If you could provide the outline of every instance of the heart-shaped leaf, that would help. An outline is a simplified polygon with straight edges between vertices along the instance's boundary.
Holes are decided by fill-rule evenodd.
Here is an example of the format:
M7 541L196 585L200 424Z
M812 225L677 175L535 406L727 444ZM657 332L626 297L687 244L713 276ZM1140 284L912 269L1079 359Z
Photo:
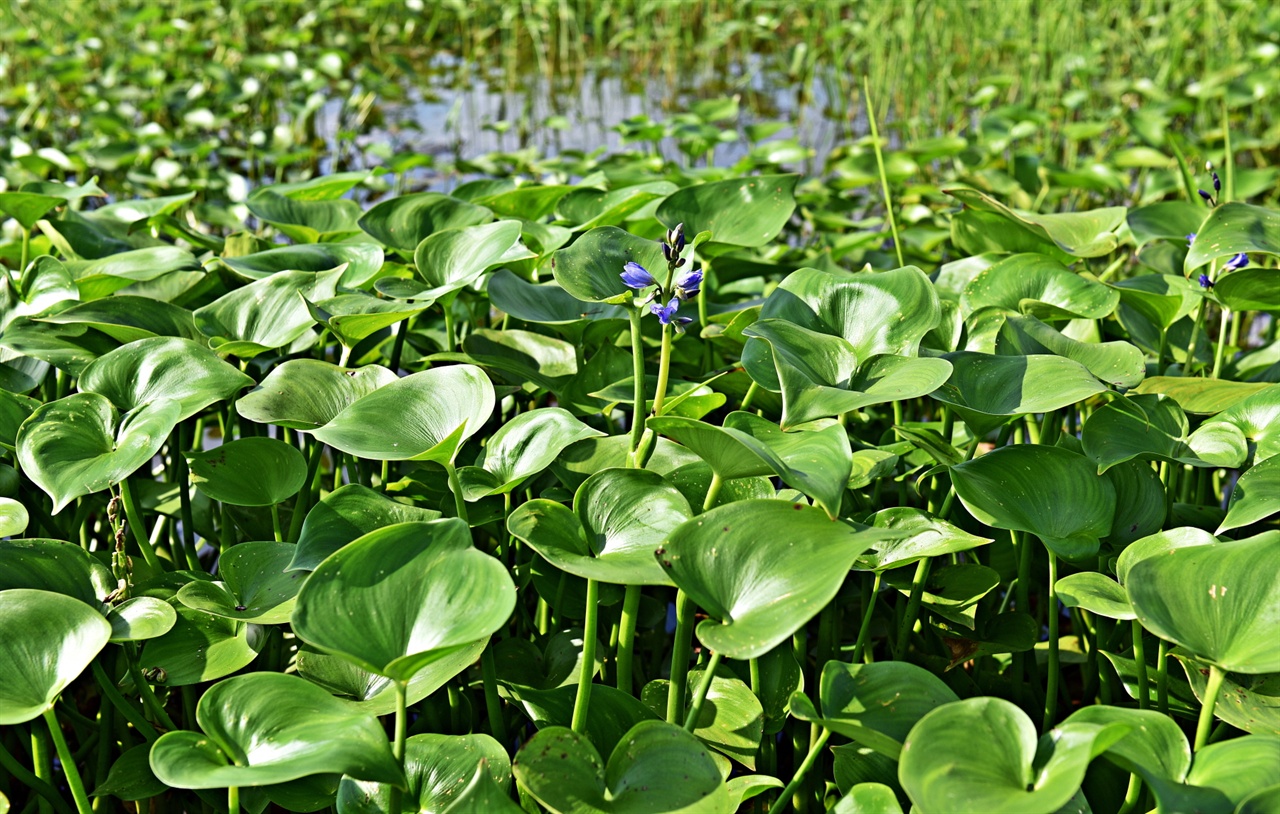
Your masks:
M946 355L953 368L950 378L932 394L933 398L961 409L963 418L979 432L986 432L1003 423L1008 416L1047 412L1071 405L1106 389L1079 363L1066 358L1044 355L1018 356L1000 356L968 352L958 352Z
M1085 422L1081 438L1085 454L1097 461L1100 473L1128 459L1165 460L1202 467L1237 467L1244 461L1248 451L1245 438L1236 426L1228 422L1208 423L1191 433L1185 414L1172 398L1151 394L1117 399L1096 410Z
M446 229L478 225L492 220L493 212L487 208L439 193L418 193L399 196L380 203L372 208L359 219L359 227L387 247L398 250L408 256L428 236Z
M306 478L307 464L302 454L293 446L272 438L251 437L230 441L208 451L186 453L192 482L198 490L211 499L235 506L270 506L280 503L298 492Z
M260 385L236 402L237 412L243 417L255 422L302 430L313 430L328 423L346 408L362 397L397 380L396 374L384 367L375 364L353 369L342 368L320 360L292 359L274 368Z
M579 300L554 281L541 284L531 284L507 269L499 269L488 280L487 291L494 307L522 321L553 325L563 325L585 320L626 319L628 314L621 307Z
M748 247L765 246L777 236L795 209L794 189L799 179L799 175L762 175L707 183L685 187L670 194L657 208L656 216L668 229L683 222L687 233L694 234L710 230L713 242Z
M1257 734L1280 735L1280 673L1248 674L1224 672L1222 683L1214 708L1214 716L1246 732ZM1204 704L1210 670L1206 664L1176 649L1171 653L1181 663L1194 697Z
M1080 342L1068 337L1035 318L1009 315L1005 317L994 342L994 352L1001 355L1023 356L1049 353L1077 361L1102 382L1119 387L1135 387L1146 375L1145 361L1142 351L1131 343L1118 341L1101 343Z
M385 261L381 247L368 243L318 243L284 246L237 257L222 257L217 260L237 275L251 281L265 278L279 272L292 271L323 272L346 265L338 285L349 288L359 288L375 277Z
M1184 270L1188 276L1217 258L1244 253L1280 254L1280 215L1268 208L1237 202L1227 202L1214 208L1199 229L1185 259Z
M192 340L203 340L190 311L163 301L140 296L118 294L108 298L79 304L53 314L47 313L37 318L38 322L60 325L85 325L107 335L122 344L158 337L174 337Z
M297 635L322 650L344 656L368 670L405 682L419 669L437 659L494 633L506 620L514 609L515 589L503 563L473 548L467 524L455 518L443 520L400 524L373 531L330 556L313 571L298 596L292 622Z
M0 590L0 669L6 677L0 684L0 725L20 724L38 717L52 705L64 688L80 674L106 645L111 635L111 627L99 613L74 598L42 590L26 589Z
M517 243L521 232L520 221L502 220L482 225L455 228L437 232L423 239L417 246L414 253L414 261L419 274L432 288L420 298L435 299L472 284L488 268L500 262Z
M563 408L551 407L521 413L498 429L487 441L484 456L477 466L460 469L459 474L466 499L473 501L489 495L510 493L527 478L546 469L566 447L584 438L605 436L605 434L584 424Z
M573 244L556 252L553 270L554 277L561 287L573 297L586 302L620 304L628 302L635 293L622 282L621 276L624 265L629 262L635 262L657 275L666 265L660 243L634 236L620 228L609 226L590 230L579 237Z
M193 312L197 326L210 340L210 344L223 356L233 355L243 359L251 358L267 351L289 346L304 336L314 323L305 300L316 301L334 297L336 284L346 270L343 266L329 271L319 272L290 271L278 273L238 288Z
M982 308L994 306L1044 319L1067 319L1074 318L1101 319L1109 315L1119 303L1120 294L1102 284L1073 273L1056 260L1041 254L1027 253L1012 255L979 272L965 288L961 298L962 311L966 316Z
M347 484L326 495L309 511L303 523L293 557L286 570L312 570L328 556L354 540L377 529L400 523L435 520L440 517L440 512L406 505L360 484Z
M359 233L357 221L362 213L359 204L349 199L313 200L297 199L280 194L272 188L262 188L250 196L246 204L251 212L261 220L274 226L286 235L301 243L330 242Z
M327 654L305 645L299 648L296 660L298 675L324 688L332 694L348 701L368 713L379 716L393 714L397 707L396 693L393 680L364 669L341 656ZM479 660L489 641L486 637L450 652L417 671L409 681L406 690L406 704L411 706L428 697Z
M1157 393L1172 397L1188 414L1212 415L1228 409L1272 386L1265 382L1240 382L1217 379L1160 376L1147 378L1135 389L1138 394Z
M1272 457L1255 464L1239 478L1233 488L1226 517L1220 524L1216 533L1222 532L1256 523L1280 511L1280 457Z
M1122 620L1135 619L1136 615L1123 588L1119 583L1103 574L1095 572L1082 572L1059 579L1056 585L1056 595L1066 608L1079 607L1106 618Z
M408 303L396 300L385 299L361 292L343 294L316 302L307 301L307 307L313 319L333 333L345 347L352 348L367 337L427 310L431 303Z
M201 696L195 715L204 735L190 731L167 732L151 747L150 764L157 777L171 787L196 789L267 785L323 773L344 773L352 777L404 786L404 777L380 724L372 715L359 711L303 679L281 673L253 673L220 681Z
M405 744L405 771L408 787L402 798L402 812L445 812L471 783L477 771L483 771L499 791L505 793L512 780L510 760L504 747L490 736L482 734L460 735L421 734L408 738ZM391 790L386 784L344 778L338 791L337 806L339 814L383 814L389 810ZM515 805L507 798L507 805Z
M110 641L114 643L152 639L165 634L173 627L177 620L177 615L172 605L155 597L137 595L111 608L106 617L112 629Z
M79 600L97 610L117 585L109 569L80 546L63 541L43 539L0 540L0 591L20 588L56 592Z
M184 585L177 593L177 599L185 606L214 615L259 624L280 624L289 621L304 574L297 572L286 573L285 568L293 557L294 544L279 542L246 542L233 546L218 558L220 582L197 580Z
M874 543L871 549L858 558L855 567L861 570L882 571L910 564L922 559L965 551L990 543L991 539L973 535L945 521L932 517L920 510L907 507L894 507L879 511L869 519L873 527L897 533L897 536Z
M1115 232L1124 225L1127 211L1124 207L1109 207L1077 212L1042 214L1018 213L979 191L971 189L954 188L943 190L965 204L967 208L980 216L976 224L977 228L992 222L1011 230L1012 245L994 247L1004 251L1038 250L1032 244L1039 243L1060 254L1060 259L1099 257L1111 253L1120 242Z
M138 657L144 669L155 669L164 676L158 683L171 687L185 686L219 679L241 670L253 661L264 644L262 629L228 618L216 616L181 605L175 598L171 601L177 616L172 628L161 636L148 640Z
M745 683L722 668L713 677L693 732L705 745L753 770L757 767L755 759L763 733L763 706ZM665 714L670 686L670 681L656 680L644 686L641 697L644 703L657 714ZM704 679L705 670L693 670L688 673L687 679L689 687L699 687ZM683 715L689 712L687 703Z
M835 597L857 555L887 535L883 532L830 519L820 510L780 500L750 500L718 507L680 525L657 552L658 560L675 583L714 618L698 623L698 639L706 646L733 659L758 658L790 636Z

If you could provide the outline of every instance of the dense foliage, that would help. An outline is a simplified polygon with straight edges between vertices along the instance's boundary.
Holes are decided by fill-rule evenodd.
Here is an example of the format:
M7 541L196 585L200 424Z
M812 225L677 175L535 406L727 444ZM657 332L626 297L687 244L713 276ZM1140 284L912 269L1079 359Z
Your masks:
M6 90L0 259L0 812L172 811L701 812L1272 812L1280 805L1280 341L1280 212L1274 208L1276 132L1266 105L1277 49L1269 18L1169 24L1203 84L1088 120L1094 86L1054 103L1050 86L992 76L928 102L971 112L973 123L923 131L897 88L892 133L840 141L817 167L811 146L733 98L707 98L668 118L621 121L619 151L491 152L440 165L419 154L355 150L361 120L328 156L307 123L313 94L391 94L385 69L415 37L390 38L415 19L474 58L487 30L522 39L582 27L621 38L619 21L530 1L523 35L494 7L433 6L427 16L377 2L299 20L271 5L190 3L192 23L127 6L102 35L165 44L121 59L83 32L53 44L21 5L5 21L5 71L51 70L55 84ZM251 31L303 55L221 54L179 79L172 61ZM747 48L790 3L755 3L750 21L687 36ZM813 31L874 24L869 7L795 17L789 59ZM1192 35L1213 23L1257 42L1223 55ZM931 4L930 38L982 23ZM656 44L685 37L676 14L636 29ZM942 59L959 83L979 58L960 49ZM447 192L418 189L423 167L449 174ZM893 85L883 59L856 97ZM838 40L811 40L817 64L833 59Z

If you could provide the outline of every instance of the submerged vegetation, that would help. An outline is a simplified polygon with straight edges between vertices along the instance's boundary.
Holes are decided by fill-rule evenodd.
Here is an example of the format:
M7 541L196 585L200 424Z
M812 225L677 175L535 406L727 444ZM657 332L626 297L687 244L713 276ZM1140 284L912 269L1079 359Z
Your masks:
M1280 802L1280 527L1280 211L1277 195L1280 11L1263 2L986 3L594 2L140 3L17 4L0 13L0 661L0 812L178 811L701 812L1274 812Z

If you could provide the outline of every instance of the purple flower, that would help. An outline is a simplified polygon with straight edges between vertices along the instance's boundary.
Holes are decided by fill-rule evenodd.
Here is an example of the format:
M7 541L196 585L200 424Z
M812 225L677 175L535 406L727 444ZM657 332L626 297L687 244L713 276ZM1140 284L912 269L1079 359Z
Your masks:
M657 303L652 304L650 307L651 312L658 317L661 324L666 325L676 324L678 326L682 326L693 321L692 318L676 316L680 301L676 298L672 298L665 307Z
M1198 190L1199 196L1207 203L1211 206L1214 206L1216 202L1211 194L1202 189Z
M1187 234L1186 237L1188 247L1192 246L1196 237L1196 233L1192 232Z
M1201 287L1207 289L1213 288L1214 284L1207 274L1203 273L1199 275L1198 281Z
M639 290L657 284L656 279L643 266L633 261L625 263L623 272L620 276L626 286Z
M1223 269L1224 272L1234 271L1243 268L1248 265L1249 260L1246 253L1239 253L1226 263Z
M674 282L674 294L680 300L689 300L698 295L703 277L703 271L690 269L679 273Z

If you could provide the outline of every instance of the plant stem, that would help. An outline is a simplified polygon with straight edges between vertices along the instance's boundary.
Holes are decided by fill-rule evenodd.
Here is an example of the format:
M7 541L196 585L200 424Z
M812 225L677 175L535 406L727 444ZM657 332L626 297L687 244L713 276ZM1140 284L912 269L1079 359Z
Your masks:
M596 640L598 624L598 603L599 583L593 579L587 579L582 658L579 680L571 723L571 728L578 733L585 733L591 693L591 689L595 671Z
M294 507L287 539L291 542L295 542L299 539L303 523L310 508L310 502L312 487L315 481L324 448L324 444L315 439L310 439L311 446L308 453L307 474L302 488L295 499Z
M676 600L677 625L673 647L666 720L669 724L681 725L688 670L694 624L694 604L682 590L678 590Z
M916 623L920 608L925 584L928 578L931 562L930 558L923 558L917 564L907 605L898 633L895 652L897 658L901 658L908 646L910 635Z
M1211 378L1216 379L1218 378L1224 355L1224 351L1230 319L1228 309L1222 308L1220 317L1219 335L1215 350L1214 362L1211 374Z
M458 517L469 524L468 514L461 484L455 467L452 462L442 462L442 465L446 468L450 489L455 499L455 505Z
M630 325L634 380L633 397L633 411L629 459L634 461L643 436L646 410L643 347L642 340L642 312L638 307L630 311Z
M752 381L745 394L740 407L740 411L748 411L759 388L757 383Z
M1058 695L1060 657L1059 648L1059 617L1056 584L1058 572L1057 558L1053 550L1048 550L1049 577L1048 586L1048 667L1044 720L1042 729L1046 732L1051 729L1056 719Z
M1136 618L1131 621L1131 625L1134 654L1137 672L1138 694L1138 701L1139 709L1148 709L1150 705L1150 695L1148 669L1145 657L1145 650L1143 638L1143 629L1141 624Z
M829 738L830 732L823 727L817 739L813 741L810 750L790 781L782 791L779 797L769 809L768 814L782 814L786 809L787 804L803 782L805 776L813 766Z
M1168 644L1161 639L1158 646L1157 687L1157 708L1163 714L1168 714Z
M270 505L270 511L273 527L273 534L276 542L284 542L284 537L280 518L279 507L278 503Z
M199 564L196 545L192 503L190 494L189 471L184 452L194 443L198 444L200 439L196 438L194 442L188 439L189 431L184 424L180 424L174 434L176 447L172 452L175 478L180 500L180 513L184 554L189 566L192 570L199 570Z
M852 653L851 662L858 663L861 659L868 637L876 600L879 592L883 575L882 571L876 571L871 591L865 606L863 617L856 642Z
M1198 752L1200 748L1207 743L1212 723L1214 719L1214 708L1226 673L1216 664L1210 666L1210 672L1207 683L1198 720L1194 745L1194 751Z
M13 778L41 796L46 801L60 814L72 814L73 810L65 801L51 784L32 773L15 758L8 751L0 740L0 764Z
M672 330L670 325L664 325L662 329L662 336L658 378L654 401L653 413L656 417L662 414L662 409L665 399L669 376L670 358L672 342Z
M690 705L689 712L684 723L685 730L692 733L696 728L697 722L714 678L714 674L722 658L722 653L711 650L711 656L702 678L696 690Z
M239 787L231 785L228 789L228 808L229 814L239 814L240 809L239 792Z
M120 482L119 487L127 521L133 536L147 564L157 571L163 572L163 567L158 559L142 524L141 514L131 491L128 478L124 478Z
M864 75L864 97L866 101L866 112L873 142L873 147L885 202L887 219L889 223L897 260L899 267L906 266L894 215L891 196L878 133L877 117L874 105L870 92L869 77Z
M51 704L43 711L43 716L52 737L68 785L79 814L92 814L92 808L88 798L73 755L68 746Z
M149 743L153 743L160 736L145 718L119 691L96 659L90 665L96 682L103 695L114 705L145 739Z
M179 729L159 702L137 663L136 648L130 641L125 648L125 656L128 671L138 693L141 698L146 709L150 711L155 720L168 730L173 731Z
M500 743L506 744L508 735L502 713L501 701L497 691L495 662L491 646L486 646L482 654L481 661L482 677L486 709L494 736Z
M719 473L713 472L712 478L706 495L704 499L702 510L704 512L708 511L715 506L718 496L723 484L723 481Z
M640 585L626 585L619 627L619 635L616 660L616 685L619 690L628 694L632 693L632 678L634 659L634 644L639 606L642 590Z
M406 736L407 732L407 681L397 680L393 682L395 694L395 711L393 744L393 755L403 770L404 766ZM392 785L390 793L389 808L391 812L400 812L401 808L402 791L398 786Z
M1141 778L1136 774L1131 774L1129 783L1123 803L1115 814L1128 814L1134 810L1138 802L1141 798L1142 784Z

